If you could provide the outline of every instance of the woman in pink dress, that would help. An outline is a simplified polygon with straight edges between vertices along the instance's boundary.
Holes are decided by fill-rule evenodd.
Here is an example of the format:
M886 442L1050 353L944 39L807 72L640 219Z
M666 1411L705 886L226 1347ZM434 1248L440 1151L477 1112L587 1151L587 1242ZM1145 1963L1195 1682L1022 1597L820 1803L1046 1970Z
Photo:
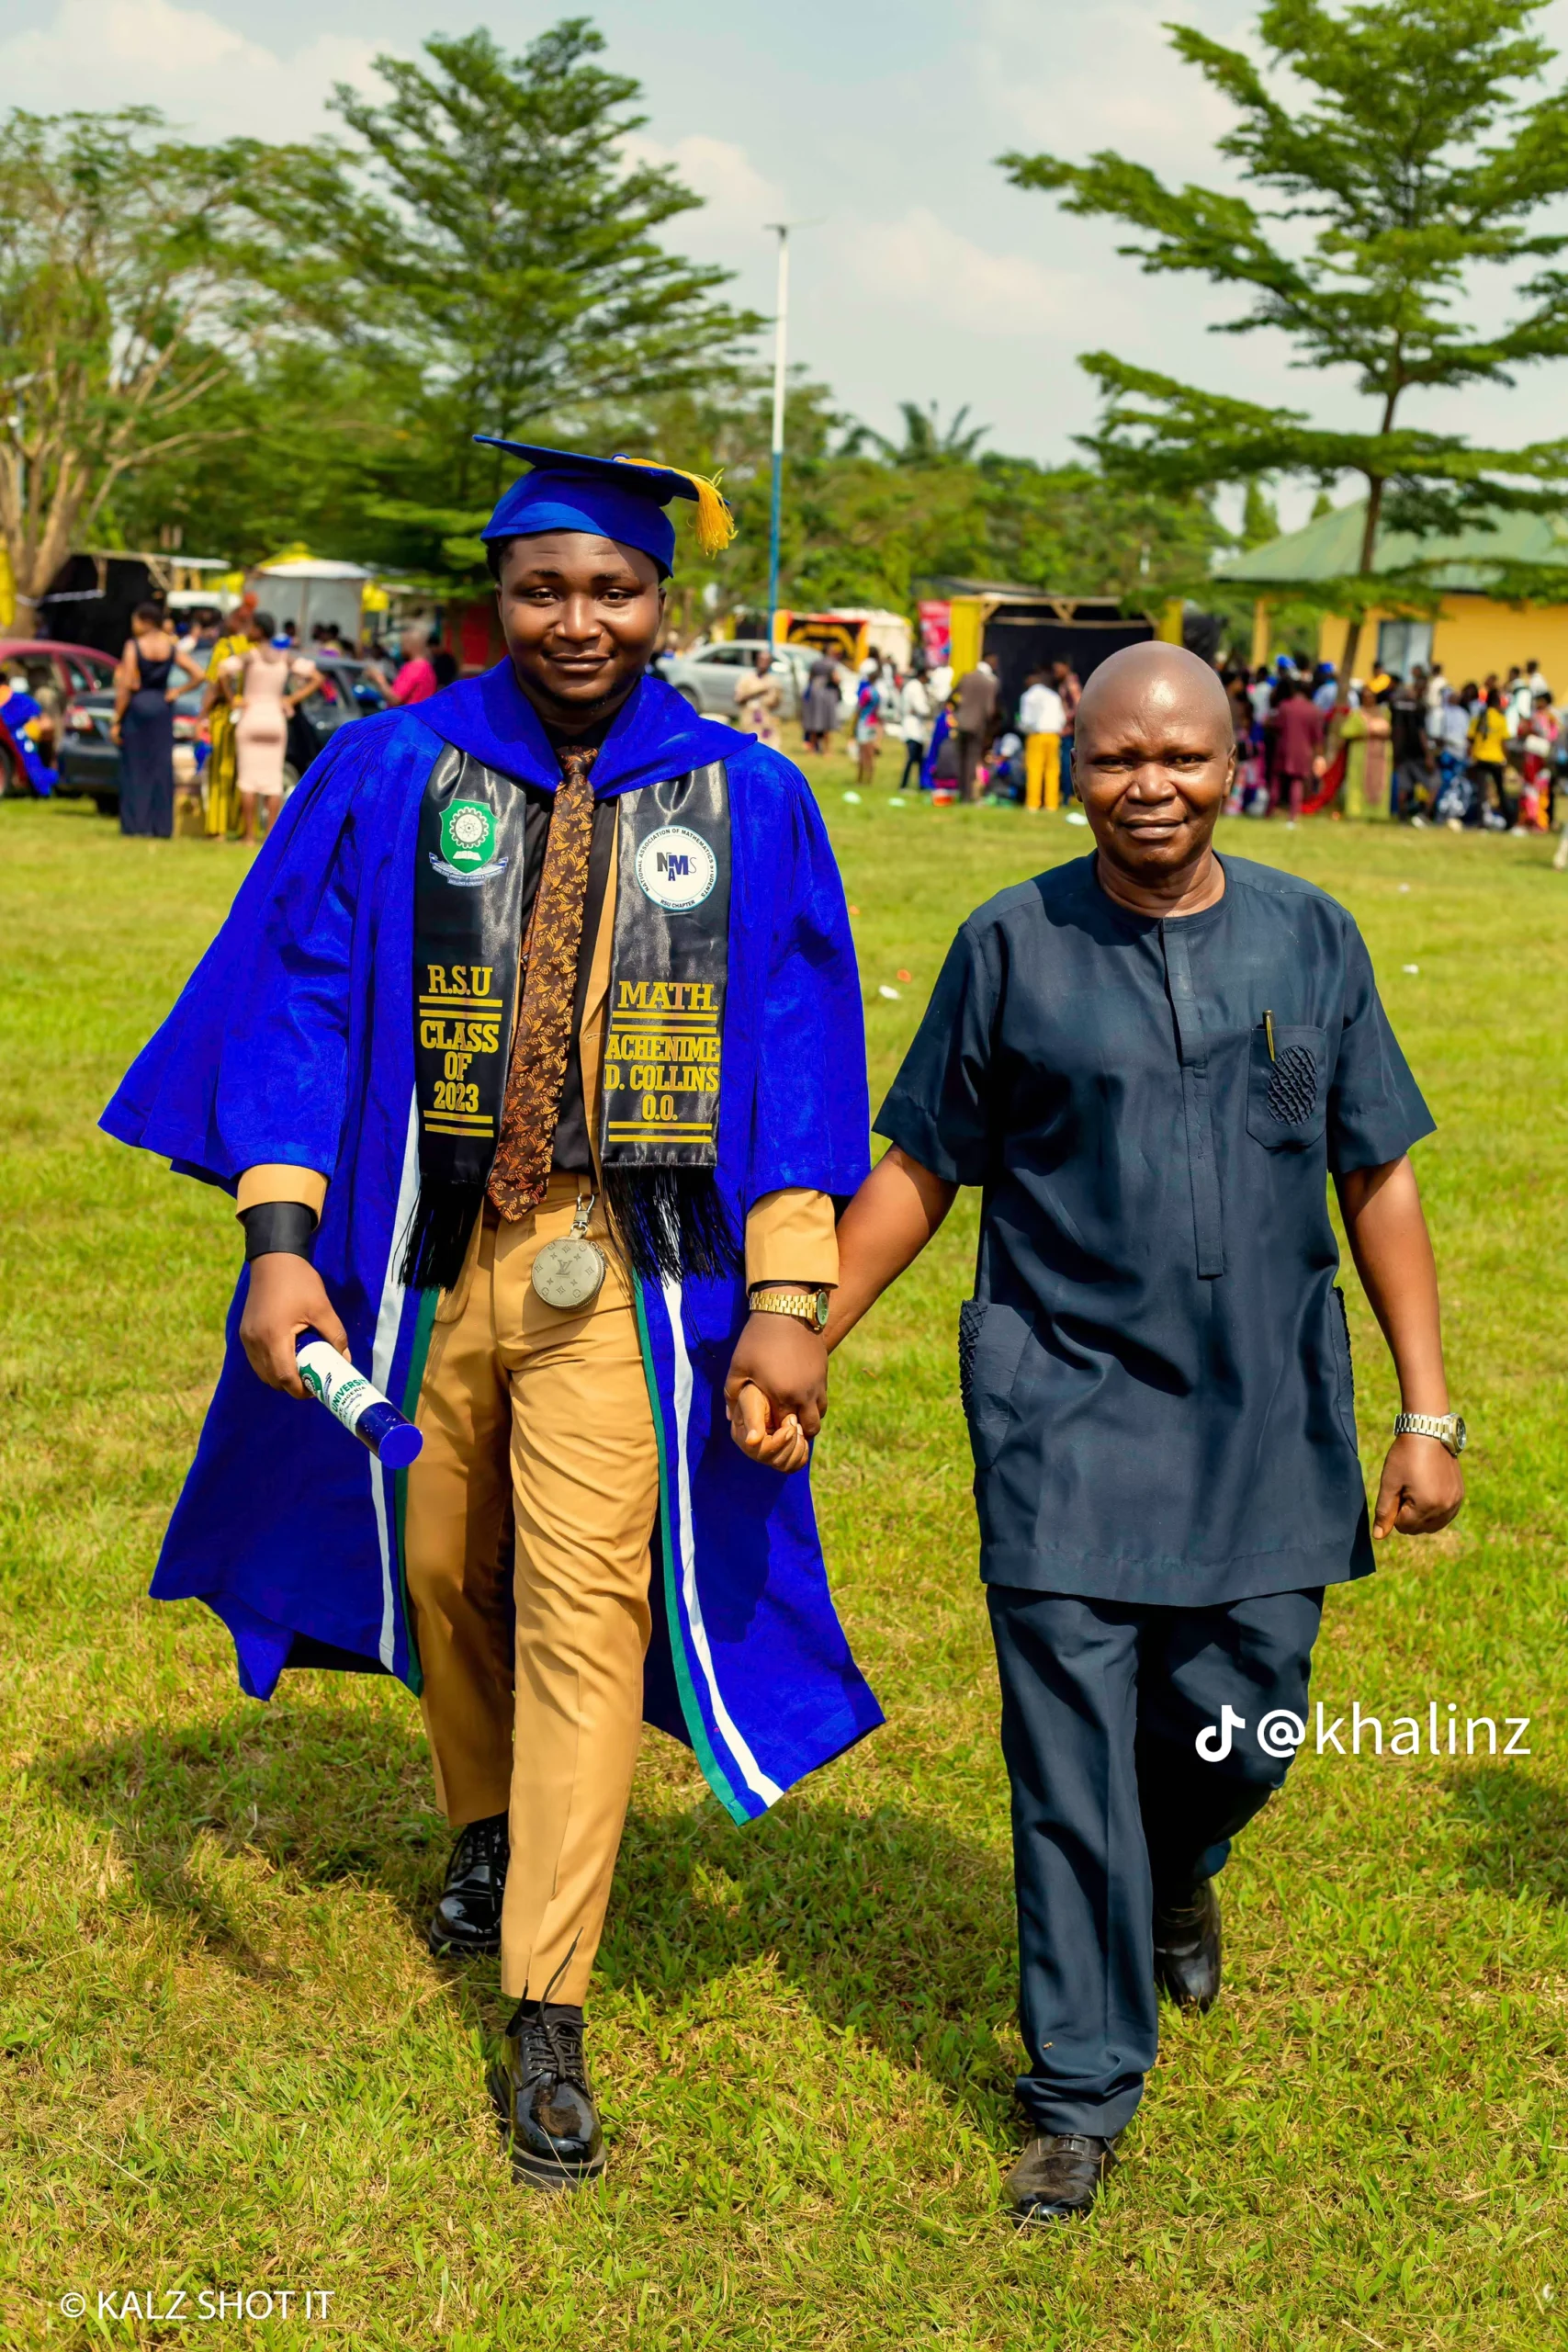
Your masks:
M260 839L259 803L266 801L270 823L273 804L282 798L288 719L297 706L321 681L312 664L297 660L287 648L272 644L275 624L271 616L257 610L246 622L250 650L225 662L226 685L239 710L234 728L242 814L241 842L247 844Z

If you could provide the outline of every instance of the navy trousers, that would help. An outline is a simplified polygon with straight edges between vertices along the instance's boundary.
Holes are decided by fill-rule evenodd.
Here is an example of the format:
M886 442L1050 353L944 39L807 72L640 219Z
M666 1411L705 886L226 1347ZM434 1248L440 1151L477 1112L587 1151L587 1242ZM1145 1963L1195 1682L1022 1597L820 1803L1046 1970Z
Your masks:
M170 838L173 831L174 788L174 712L162 691L141 689L132 695L122 723L119 775L119 824L123 834Z
M1002 1747L1010 1782L1020 1959L1020 2019L1032 2072L1018 2081L1019 2098L1037 2130L1112 2135L1133 2117L1158 2045L1151 1922L1156 1903L1180 1901L1224 1865L1233 1838L1282 1781L1291 1756L1268 1754L1254 1734L1269 1711L1286 1708L1304 1722L1311 1655L1321 1615L1322 1589L1277 1594L1206 1609L1132 1606L993 1584L986 1587L1002 1690ZM1200 1730L1220 1724L1225 1705L1246 1721L1222 1760L1206 1761L1194 1746Z

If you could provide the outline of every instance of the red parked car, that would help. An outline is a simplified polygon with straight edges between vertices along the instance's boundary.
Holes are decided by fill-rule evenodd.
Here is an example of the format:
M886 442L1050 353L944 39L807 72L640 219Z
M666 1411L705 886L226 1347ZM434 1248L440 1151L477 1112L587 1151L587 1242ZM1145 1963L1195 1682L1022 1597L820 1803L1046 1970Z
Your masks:
M96 649L62 642L0 636L0 670L17 663L27 673L28 690L45 710L56 714L58 731L62 734L65 706L75 694L111 687L117 664L116 658ZM0 707L0 797L31 792L20 753L5 723L4 710Z

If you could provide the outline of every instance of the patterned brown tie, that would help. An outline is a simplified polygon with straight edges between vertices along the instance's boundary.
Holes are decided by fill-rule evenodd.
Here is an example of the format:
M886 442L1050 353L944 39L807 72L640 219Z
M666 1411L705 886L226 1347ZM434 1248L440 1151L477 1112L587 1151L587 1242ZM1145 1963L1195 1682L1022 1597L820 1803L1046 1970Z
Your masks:
M570 1044L594 808L590 775L597 747L567 746L558 752L563 779L557 790L532 922L530 947L504 1096L498 1148L487 1183L488 1196L504 1220L519 1221L534 1208L547 1192Z

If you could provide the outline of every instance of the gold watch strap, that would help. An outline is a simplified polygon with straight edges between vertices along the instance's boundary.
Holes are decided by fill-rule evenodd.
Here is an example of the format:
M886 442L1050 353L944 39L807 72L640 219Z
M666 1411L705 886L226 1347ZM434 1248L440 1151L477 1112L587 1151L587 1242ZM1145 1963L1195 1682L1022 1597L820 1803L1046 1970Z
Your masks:
M822 1287L814 1285L808 1288L784 1289L759 1283L750 1288L748 1303L751 1312L783 1314L803 1321L815 1330L819 1330L826 1320L827 1293Z

